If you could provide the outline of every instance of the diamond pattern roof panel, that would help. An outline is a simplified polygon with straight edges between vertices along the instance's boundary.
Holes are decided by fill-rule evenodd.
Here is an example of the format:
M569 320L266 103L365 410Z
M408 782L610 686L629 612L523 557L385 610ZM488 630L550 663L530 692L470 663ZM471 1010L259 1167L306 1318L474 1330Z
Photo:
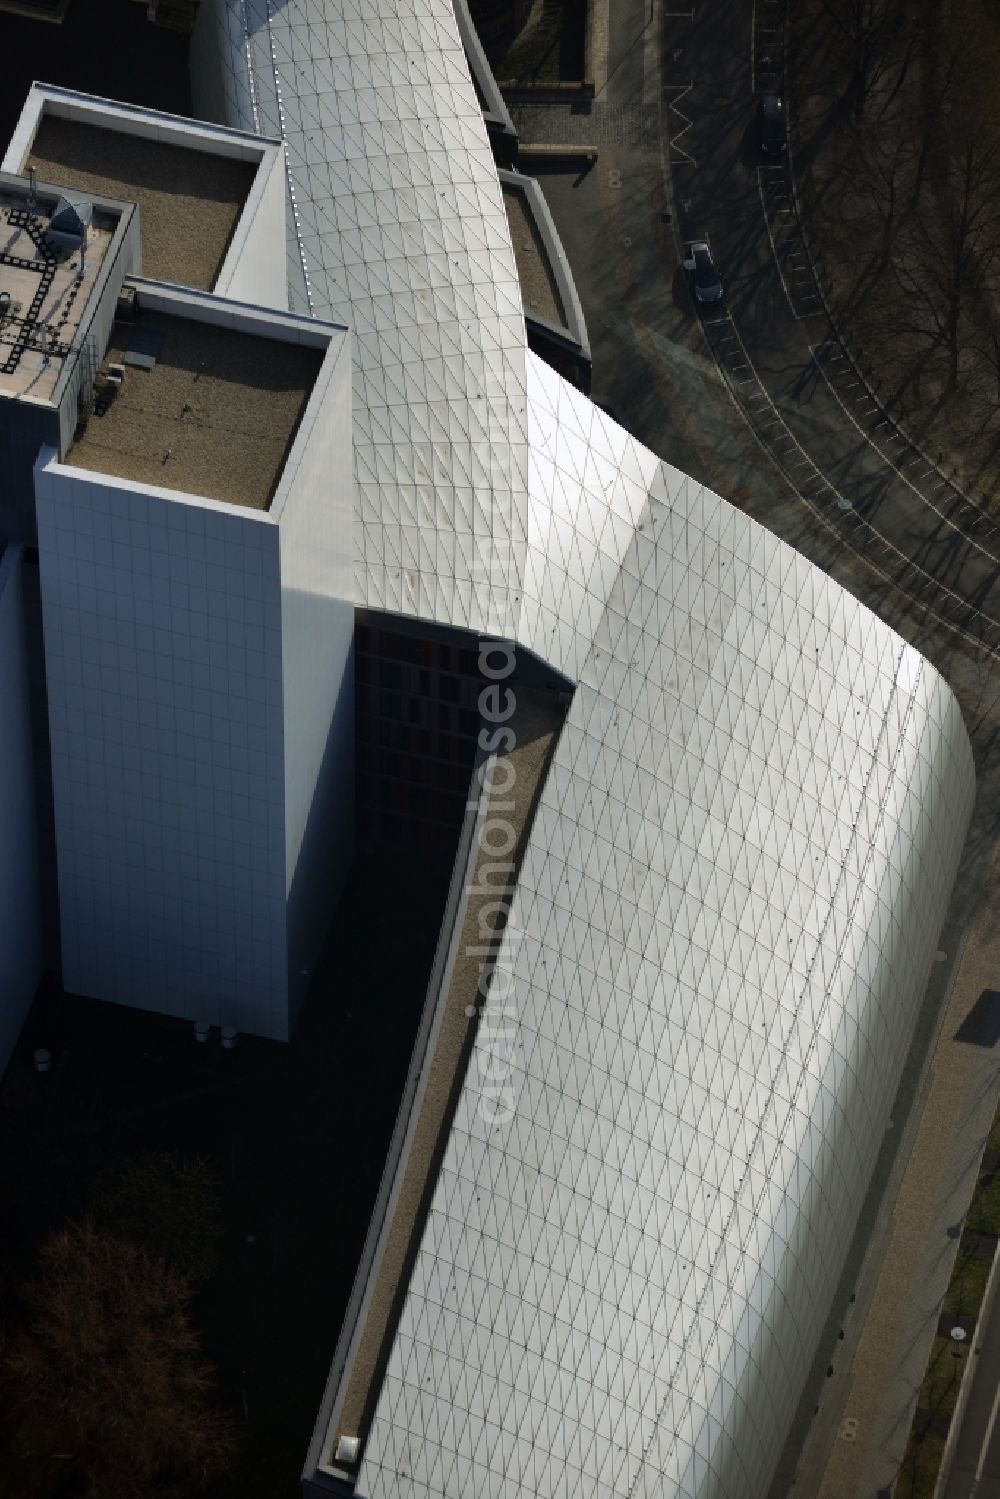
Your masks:
M488 1118L476 1056L465 1083L366 1447L358 1488L370 1499L590 1499L746 1499L764 1492L820 1331L902 1065L971 808L975 776L958 708L939 676L880 621L788 547L632 439L526 350L518 281L499 184L448 0L215 0L224 40L223 106L231 122L284 135L295 221L289 246L290 300L353 329L359 597L369 604L513 637L578 681L524 860L504 954L518 1043L510 1059L511 1117Z

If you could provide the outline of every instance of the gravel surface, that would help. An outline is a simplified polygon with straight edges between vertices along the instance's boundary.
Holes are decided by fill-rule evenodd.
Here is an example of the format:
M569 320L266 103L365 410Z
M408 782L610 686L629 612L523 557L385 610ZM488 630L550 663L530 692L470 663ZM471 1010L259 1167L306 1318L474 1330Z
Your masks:
M561 327L566 327L566 317L541 235L529 209L525 193L518 188L503 185L503 198L511 234L525 311L538 315Z
M268 508L321 363L323 350L237 332L216 325L157 315L142 319L142 326L164 332L164 342L152 371L127 367L124 385L103 418L94 414L66 457L69 464L123 478L257 509ZM123 362L133 330L131 325L116 324L102 368Z
M365 1433L378 1387L387 1338L392 1338L400 1296L409 1280L411 1251L423 1226L443 1132L448 1129L455 1091L469 1063L470 1007L483 1004L479 981L489 965L482 956L480 911L497 901L493 890L488 894L470 894L459 908L456 957L441 1005L441 1025L425 1069L425 1086L402 1174L399 1194L375 1280L362 1336L348 1376L337 1432ZM530 831L536 801L562 722L563 712L549 696L519 686L516 693L517 705L511 724L518 741L508 758L516 776L511 790L493 794L493 801L500 802L518 836L512 857L519 866ZM468 886L485 886L489 877L481 874L482 867L495 863L497 855L475 846L470 855L471 876ZM482 925L493 927L495 917Z
M35 165L41 181L139 205L142 275L205 290L213 287L257 168L253 164L46 115L42 120L26 165Z

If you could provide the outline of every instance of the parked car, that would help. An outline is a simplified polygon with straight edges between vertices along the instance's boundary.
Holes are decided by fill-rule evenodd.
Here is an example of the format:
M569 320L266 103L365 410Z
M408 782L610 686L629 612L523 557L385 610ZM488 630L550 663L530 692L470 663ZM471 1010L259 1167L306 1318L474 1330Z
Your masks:
M784 106L781 98L773 93L761 97L758 112L760 142L761 150L767 155L779 155L787 150L787 138Z
M723 286L713 259L709 242L705 240L688 242L685 247L686 257L683 263L684 269L692 275L694 299L700 304L712 304L720 302L723 297Z

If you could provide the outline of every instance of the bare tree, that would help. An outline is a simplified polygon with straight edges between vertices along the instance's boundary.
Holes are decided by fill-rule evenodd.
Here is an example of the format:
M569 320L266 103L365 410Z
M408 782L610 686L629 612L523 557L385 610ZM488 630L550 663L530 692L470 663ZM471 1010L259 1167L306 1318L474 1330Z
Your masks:
M979 134L951 154L946 186L939 201L913 217L907 248L893 259L893 271L908 300L908 315L903 319L912 331L943 352L945 388L950 395L957 390L966 323L975 302L985 300L995 288L1000 257L1000 169L987 139Z
M936 54L924 57L924 86L920 119L914 133L920 143L912 180L911 207L915 207L925 184L929 164L943 131L946 111L951 108L958 70L959 53L954 49L941 61ZM930 39L924 38L925 50Z
M96 1499L178 1499L199 1492L233 1455L236 1429L228 1416L212 1407L212 1371L199 1359L197 1338L189 1315L190 1282L140 1247L106 1234L87 1218L54 1234L41 1249L39 1272L23 1294L29 1317L26 1327L7 1338L0 1350L0 1375L20 1435L15 1449L27 1468L58 1461L72 1481L72 1492Z
M822 8L832 24L835 48L840 54L848 75L847 97L855 120L860 124L871 96L892 70L908 67L912 50L912 38L906 30L907 43L900 57L899 43L904 36L905 7L900 0L821 0Z
M860 165L859 186L867 193L878 219L880 230L877 244L872 246L874 277L881 276L888 268L896 241L907 215L907 193L913 169L913 148L909 137L901 131L886 132L871 142Z

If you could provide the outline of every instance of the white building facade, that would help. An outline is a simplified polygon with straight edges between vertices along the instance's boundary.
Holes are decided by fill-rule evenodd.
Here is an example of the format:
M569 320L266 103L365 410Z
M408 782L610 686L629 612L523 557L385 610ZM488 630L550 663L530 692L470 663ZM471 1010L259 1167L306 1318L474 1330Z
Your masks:
M782 543L637 443L527 351L517 273L493 158L448 1L204 0L193 67L207 115L279 139L288 170L288 337L328 318L322 392L314 391L268 510L251 510L83 469L45 452L36 479L66 981L107 997L283 1036L291 1023L323 917L316 895L342 875L350 841L351 612L354 602L511 638L577 683L536 816L502 959L511 971L510 1117L483 1110L480 1069L469 1067L355 1480L367 1499L609 1499L754 1499L765 1494L855 1226L918 1011L971 811L975 774L958 707L941 678L889 628ZM306 1483L322 1492L335 1474L330 1432L322 1425ZM243 306L229 312L259 326L278 315ZM147 286L157 306L187 294Z
M313 338L328 351L275 498L268 510L255 510L74 467L43 449L35 478L60 898L63 986L72 991L287 1040L325 931L332 903L352 858L353 708L350 691L353 606L341 591L353 581L329 556L351 530L349 340L308 322L243 310L248 329ZM211 299L150 288L139 293L147 307L212 310Z
M35 782L21 570L23 551L19 545L0 547L0 1070L6 1066L37 987L42 972L42 939L38 879L38 843L35 803Z
M546 785L515 900L510 965L512 1118L490 1124L475 1065L467 1076L355 1483L367 1499L465 1499L465 1495L751 1499L766 1492L851 1239L919 1007L971 811L975 776L960 711L938 674L852 597L751 521L643 449L525 350L514 263L493 161L449 4L296 0L281 9L220 0L202 6L202 45L216 47L217 117L283 136L295 213L288 243L292 300L355 328L355 451L362 597L370 603L513 637L579 683ZM335 1472L335 1427L319 1432L305 1480L319 1493Z
M136 158L119 140L188 154L198 193L212 193L214 163L241 168L245 191L230 228L216 226L221 260L209 290L196 290L142 278L143 253L187 246L166 215L154 244L138 210L118 204L70 357L51 373L52 395L43 403L30 368L3 413L18 437L41 430L29 506L4 506L37 540L48 713L47 776L51 768L62 987L67 991L287 1040L353 855L354 714L352 665L354 594L350 336L345 329L284 310L284 160L275 142L35 85L5 157L11 192L29 192L23 172L49 121L75 132L74 165L89 146L97 173L121 171ZM284 349L307 357L302 411L277 414L288 393L269 371ZM129 350L141 323L168 352L131 366ZM257 454L274 470L271 493L258 492ZM124 372L119 395L109 395L102 367ZM229 340L222 370L213 367L215 340ZM106 354L111 339L123 350L124 366ZM9 844L11 879L21 857ZM86 405L94 381L101 409Z

